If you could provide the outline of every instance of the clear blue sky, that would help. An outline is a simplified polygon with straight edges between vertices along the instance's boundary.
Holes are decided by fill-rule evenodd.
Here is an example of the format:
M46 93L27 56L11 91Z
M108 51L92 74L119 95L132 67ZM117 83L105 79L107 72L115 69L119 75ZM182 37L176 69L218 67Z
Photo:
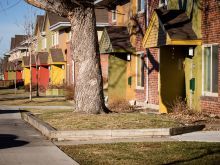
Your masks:
M24 25L25 16L32 11L36 12L38 14L42 14L45 12L43 11L31 6L28 4L23 0L0 0L0 56L1 56L10 49L10 43L11 37L12 37L16 34L24 34L23 26L21 25Z

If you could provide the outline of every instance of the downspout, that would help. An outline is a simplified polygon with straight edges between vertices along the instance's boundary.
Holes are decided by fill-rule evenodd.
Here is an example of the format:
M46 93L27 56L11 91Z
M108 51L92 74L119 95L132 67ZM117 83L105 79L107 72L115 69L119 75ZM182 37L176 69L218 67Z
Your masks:
M148 66L149 60L148 55L149 57L149 49L146 49L146 58L147 56L146 63L146 102L148 105L149 101L149 71ZM147 3L146 6L146 25L148 29L149 21L149 0L147 0L146 3Z
M146 102L148 105L149 101L149 69L148 68L149 60L148 56L149 58L149 49L146 49L146 58L147 56L146 63Z
M146 24L148 28L149 22L149 0L147 0L146 4L147 2L146 7Z

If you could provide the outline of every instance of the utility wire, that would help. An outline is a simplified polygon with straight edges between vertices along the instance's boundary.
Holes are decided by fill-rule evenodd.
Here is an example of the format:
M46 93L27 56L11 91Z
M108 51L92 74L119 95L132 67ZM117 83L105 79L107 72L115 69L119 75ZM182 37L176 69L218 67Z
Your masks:
M18 0L17 2L5 8L2 8L2 10L0 10L0 13L5 12L5 11L10 9L18 5L21 1L22 0ZM1 6L2 6L2 5L1 4Z

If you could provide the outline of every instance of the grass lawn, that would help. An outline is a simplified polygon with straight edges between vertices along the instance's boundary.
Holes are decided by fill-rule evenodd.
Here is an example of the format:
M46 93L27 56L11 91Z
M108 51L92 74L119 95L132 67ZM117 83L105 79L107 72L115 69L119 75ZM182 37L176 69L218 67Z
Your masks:
M86 145L68 146L59 146L59 148L72 158L82 165L89 164L96 165L100 164L111 165L121 164L126 165L143 165L166 164L180 164L205 165L210 165L219 164L220 160L220 143L208 143L186 142L163 142L161 143L127 143L105 144Z
M30 111L38 117L44 121L48 123L58 130L75 130L98 129L126 129L149 128L155 128L180 126L180 124L171 119L168 118L164 115L157 115L149 114L149 115L137 113L120 113L104 114L94 115L74 113L72 110L39 110L35 109L37 110L28 110Z
M17 106L15 105L24 106L71 106L71 104L67 101L66 101L64 97L34 97L36 96L36 92L33 92L33 99L30 103L29 98L29 93L24 91L25 90L17 90L17 92L16 96L13 89L3 89L1 90L0 91L0 105L4 105Z
M0 103L1 105L5 105L16 106L16 105L21 106L71 106L71 104L67 101L64 99L66 98L58 97L59 98L44 97L33 98L31 102L30 102L28 97L24 98L9 98L5 99L0 98Z
M0 89L0 95L4 96L5 95L14 95L15 93L15 89ZM23 94L26 92L22 89L20 90L16 90L16 93L19 94Z

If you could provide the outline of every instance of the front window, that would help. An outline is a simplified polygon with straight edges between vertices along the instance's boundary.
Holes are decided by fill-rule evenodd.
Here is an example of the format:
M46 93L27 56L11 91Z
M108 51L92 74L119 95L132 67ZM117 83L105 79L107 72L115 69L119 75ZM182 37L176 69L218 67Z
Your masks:
M42 49L46 49L47 47L47 40L45 36L42 40Z
M57 46L59 43L59 33L58 32L54 32L52 35L52 46Z
M116 22L117 17L117 13L116 10L112 10L112 22Z
M137 84L137 88L143 88L144 86L144 54L142 53L137 55L136 70L137 74L136 72Z
M204 46L203 65L203 94L206 95L210 96L214 95L218 95L218 45L206 45Z
M162 7L167 6L167 0L159 0L159 7Z
M144 12L145 6L145 0L137 0L137 11L140 12Z

